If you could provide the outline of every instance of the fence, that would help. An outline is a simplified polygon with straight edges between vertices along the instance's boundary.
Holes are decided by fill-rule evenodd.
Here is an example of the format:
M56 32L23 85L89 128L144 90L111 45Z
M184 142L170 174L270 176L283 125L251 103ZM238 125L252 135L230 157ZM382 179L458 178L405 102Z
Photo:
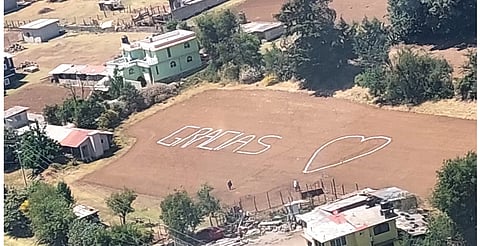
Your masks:
M293 189L293 185L287 186L282 186L265 192L244 196L234 203L244 210L254 212L262 212L279 208L288 203L296 200L305 199L311 199L312 205L320 205L333 200L337 199L343 195L359 190L359 185L355 183L346 185L337 183L334 178L322 178L311 184L306 184L300 187L301 191L296 191ZM308 194L316 193L316 195L310 195Z

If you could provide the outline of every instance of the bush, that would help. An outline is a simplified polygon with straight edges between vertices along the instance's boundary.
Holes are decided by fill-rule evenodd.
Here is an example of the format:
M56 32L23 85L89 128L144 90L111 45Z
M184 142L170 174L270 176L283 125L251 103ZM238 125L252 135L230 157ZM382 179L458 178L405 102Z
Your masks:
M250 83L254 83L262 79L263 75L260 69L251 67L249 66L244 66L240 69L239 78L240 82L250 84Z
M179 86L175 83L167 84L161 83L157 83L153 85L146 88L141 88L140 93L145 101L146 106L149 107L154 104L163 102L164 101L174 96L178 95Z
M477 55L475 52L471 52L467 55L469 59L467 64L463 66L463 71L464 77L459 80L456 90L458 95L460 96L462 100L477 100L477 77L476 73L477 67Z
M272 74L265 76L261 81L260 83L264 86L271 86L278 83L279 81L279 79L274 75L270 75Z
M223 65L220 72L221 72L221 77L222 79L231 81L238 80L239 78L240 72L240 68L239 66L232 63L228 63L224 65Z

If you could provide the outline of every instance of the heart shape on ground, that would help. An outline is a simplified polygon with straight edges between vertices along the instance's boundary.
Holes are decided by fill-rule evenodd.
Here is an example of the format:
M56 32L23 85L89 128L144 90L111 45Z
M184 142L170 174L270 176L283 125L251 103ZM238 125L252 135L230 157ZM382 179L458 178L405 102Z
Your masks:
M326 143L316 150L310 158L304 168L303 173L306 174L315 172L334 167L340 165L344 164L371 154L384 148L391 143L392 139L390 137L382 136L375 136L367 137L360 135L349 135L334 139ZM370 141L375 144L367 149L353 150L352 152L352 148L349 148L340 160L333 161L333 163L326 163L321 165L317 168L311 169L312 164L322 151L329 146L340 141L348 141L353 139L360 139L360 142L354 142L355 147L356 149L366 142ZM382 140L383 143L377 143L371 140ZM352 143L349 144L352 145Z

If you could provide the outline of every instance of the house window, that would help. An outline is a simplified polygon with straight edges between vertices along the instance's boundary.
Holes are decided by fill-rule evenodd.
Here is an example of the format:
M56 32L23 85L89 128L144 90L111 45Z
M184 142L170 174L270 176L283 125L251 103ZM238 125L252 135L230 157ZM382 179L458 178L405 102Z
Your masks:
M104 142L104 140L102 138L101 141L102 145Z
M184 47L185 49L190 48L190 46L189 42L185 42L187 43L184 43Z
M187 62L191 62L193 60L192 56L188 56L187 58Z
M8 86L9 84L10 86L10 82L9 78L4 78L4 85Z
M173 61L171 62L170 63L170 67L172 68L176 67L176 63L177 62Z
M167 56L170 57L171 57L171 53L170 48L167 48Z
M135 69L131 68L128 70L129 75L130 75L134 74L134 70Z
M387 223L384 223L380 224L374 227L374 235L378 235L389 231L390 227L389 229L389 224Z
M157 76L159 73L159 71L157 66L155 66Z
M342 237L335 239L331 241L331 246L343 246L347 245L345 236L342 236Z

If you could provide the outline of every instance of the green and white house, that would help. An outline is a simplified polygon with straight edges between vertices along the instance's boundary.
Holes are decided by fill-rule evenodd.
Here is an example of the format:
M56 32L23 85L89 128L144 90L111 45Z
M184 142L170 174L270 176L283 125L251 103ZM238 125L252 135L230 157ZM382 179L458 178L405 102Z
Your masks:
M167 82L180 77L201 67L202 63L199 52L200 46L195 33L191 31L181 30L177 30L161 34L154 34L142 40L130 43L126 36L123 37L121 47L122 53L122 57L106 63L109 74L113 74L114 69L117 67L126 81L131 83L138 88L147 86L156 82Z

